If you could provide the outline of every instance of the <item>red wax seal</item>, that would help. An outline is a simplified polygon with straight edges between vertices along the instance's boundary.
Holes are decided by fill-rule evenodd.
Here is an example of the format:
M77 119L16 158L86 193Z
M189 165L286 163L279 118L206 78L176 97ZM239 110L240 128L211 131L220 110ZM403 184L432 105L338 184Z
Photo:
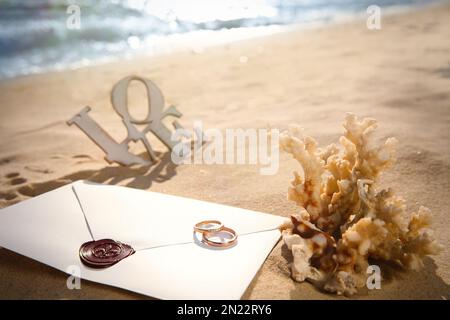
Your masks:
M106 268L111 266L115 264L125 258L131 255L135 252L133 248L129 245L118 242L111 239L103 239L101 240L85 242L80 248L79 252L80 258L83 264L90 267L95 268Z

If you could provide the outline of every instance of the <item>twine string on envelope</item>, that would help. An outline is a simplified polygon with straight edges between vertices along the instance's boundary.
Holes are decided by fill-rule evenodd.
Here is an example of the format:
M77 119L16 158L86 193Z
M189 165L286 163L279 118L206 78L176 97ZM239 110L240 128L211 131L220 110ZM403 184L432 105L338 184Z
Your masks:
M94 237L87 218L86 214L84 210L80 199L77 193L74 185L72 185L72 190L74 193L80 208L83 214L85 222L92 240L95 241ZM140 251L152 249L165 247L179 245L183 245L187 244L196 243L196 242L197 241L193 240L192 241L182 242L163 244L165 245L158 245L149 247L139 248L134 248L135 251ZM256 231L237 234L238 236L242 236L264 232L278 230L279 228L278 227Z

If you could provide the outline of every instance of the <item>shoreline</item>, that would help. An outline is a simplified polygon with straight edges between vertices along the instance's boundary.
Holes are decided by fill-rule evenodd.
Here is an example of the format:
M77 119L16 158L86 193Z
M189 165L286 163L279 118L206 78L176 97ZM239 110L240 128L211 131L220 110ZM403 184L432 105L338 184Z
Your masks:
M346 13L335 17L335 21L325 21L293 24L289 25L270 25L258 27L244 28L237 28L218 30L202 30L192 31L181 34L172 34L159 38L159 43L164 49L155 50L149 47L142 52L123 52L115 56L99 57L95 60L88 61L86 66L82 61L72 63L61 68L47 68L44 70L26 74L20 74L10 77L0 78L0 85L4 82L11 81L28 77L57 73L75 71L80 69L111 65L131 60L165 57L182 53L189 53L200 54L209 49L222 49L227 46L232 45L238 45L247 41L257 41L271 38L279 35L311 31L324 28L332 28L340 25L360 23L366 20L367 16L366 12L352 13ZM382 8L382 19L398 15L401 15L448 5L450 2L444 3L440 2L413 6L407 5L397 5L386 8ZM229 40L221 40L205 44L200 44L205 40L210 41L210 37L220 37L222 32ZM242 36L242 33L246 33L249 31L253 34ZM172 42L177 42L174 44L169 44Z
M134 74L153 80L162 91L166 99L166 106L175 105L183 114L180 122L189 129L195 120L202 120L205 128L285 128L292 123L299 124L323 146L336 141L342 133L342 123L346 112L352 112L361 117L371 116L378 120L380 138L395 136L399 141L397 164L383 176L383 186L391 187L406 199L410 213L423 204L432 210L436 238L444 245L450 242L448 210L450 203L447 193L450 187L450 139L447 133L450 120L450 42L450 4L387 17L380 31L368 31L364 20L310 30L289 32L206 49L203 53L182 52L141 58L67 71L27 76L0 82L0 118L4 119L0 124L0 209L79 179L124 186L215 202L287 217L299 210L296 205L286 200L287 189L298 164L286 154L281 154L278 174L271 176L259 176L259 166L241 165L173 165L164 147L153 136L149 139L162 160L153 166L130 168L109 165L105 160L103 152L77 128L67 126L65 122L87 105L92 108L91 115L115 140L121 141L126 134L123 124L111 106L110 93L112 86L123 77ZM0 253L0 298L92 299L97 298L144 298L122 290L83 281L83 290L68 291L65 286L66 278L62 273L3 249ZM446 247L442 253L426 260L425 269L420 272L408 272L386 279L381 289L356 295L352 299L450 299L450 250ZM286 253L279 242L244 295L247 299L343 299L316 290L311 284L294 282L288 274ZM130 108L137 117L145 116L147 99L139 84L130 87ZM141 154L144 150L143 145L131 145L132 153Z

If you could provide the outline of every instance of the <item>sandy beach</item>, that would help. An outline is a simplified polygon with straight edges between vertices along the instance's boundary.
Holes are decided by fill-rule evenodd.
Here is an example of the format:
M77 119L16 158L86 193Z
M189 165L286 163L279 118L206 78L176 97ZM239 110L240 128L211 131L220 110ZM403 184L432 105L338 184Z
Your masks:
M141 189L204 200L288 217L299 209L286 199L289 183L298 165L289 155L281 154L279 173L271 176L259 175L259 166L241 165L174 165L167 150L152 136L150 140L161 159L156 165L130 168L107 164L102 151L76 127L65 122L87 105L92 108L91 116L119 142L126 136L126 130L110 103L110 89L121 78L133 74L153 80L161 89L168 105L175 105L183 114L180 123L190 128L194 120L202 120L204 128L286 128L293 123L299 124L323 146L336 141L343 131L342 124L347 111L362 117L370 116L378 120L380 138L395 136L399 141L397 164L382 176L383 182L405 198L411 212L423 204L432 210L436 238L445 248L439 255L425 260L425 269L419 272L405 272L395 269L385 271L381 290L365 290L352 299L450 299L450 215L450 160L450 4L390 16L383 19L381 31L367 30L365 20L361 20L307 30L298 30L197 51L146 57L74 70L22 77L0 82L0 209L80 179ZM66 290L66 274L4 249L0 249L0 298L38 299L139 299L148 297L82 280L82 290ZM347 299L319 291L309 283L296 283L290 278L286 251L280 240L244 295L244 299ZM146 96L139 84L132 84L129 93L131 110L137 117L145 115ZM130 149L139 154L146 150L137 143Z

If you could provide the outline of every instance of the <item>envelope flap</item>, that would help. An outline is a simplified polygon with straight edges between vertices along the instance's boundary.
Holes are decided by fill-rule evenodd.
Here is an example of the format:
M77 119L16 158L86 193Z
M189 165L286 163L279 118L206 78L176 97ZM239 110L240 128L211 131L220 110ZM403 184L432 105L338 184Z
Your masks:
M193 226L200 221L213 219L222 221L225 225L231 227L240 235L273 229L278 227L285 219L278 216L202 201L152 192L106 185L101 185L83 181L72 184L78 196L85 215L95 239L110 238L132 245L135 249L191 242L193 241Z
M82 243L92 240L87 228L85 220L70 184L4 209L0 210L0 246L4 247L64 271L69 266L78 263L77 250ZM72 247L72 252L67 250Z

